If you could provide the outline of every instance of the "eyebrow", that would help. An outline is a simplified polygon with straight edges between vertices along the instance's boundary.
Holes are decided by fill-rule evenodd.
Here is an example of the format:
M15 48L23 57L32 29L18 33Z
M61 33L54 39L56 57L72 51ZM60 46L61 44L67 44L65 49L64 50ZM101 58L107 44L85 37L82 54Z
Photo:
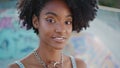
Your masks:
M58 15L52 12L48 12L44 15L46 15L50 14L56 16Z
M72 15L68 15L65 17L72 17Z
M58 15L56 13L52 12L48 12L44 15L46 15L50 14L56 16L57 18ZM65 16L67 17L72 17L71 13L70 15Z

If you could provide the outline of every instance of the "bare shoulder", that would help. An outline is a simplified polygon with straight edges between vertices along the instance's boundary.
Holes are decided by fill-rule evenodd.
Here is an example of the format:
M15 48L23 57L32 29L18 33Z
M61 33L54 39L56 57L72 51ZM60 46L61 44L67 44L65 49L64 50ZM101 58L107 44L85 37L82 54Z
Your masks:
M77 66L77 68L87 68L86 63L82 60L78 58L75 58Z
M19 68L19 66L15 63L13 64L11 64L7 67L10 68Z

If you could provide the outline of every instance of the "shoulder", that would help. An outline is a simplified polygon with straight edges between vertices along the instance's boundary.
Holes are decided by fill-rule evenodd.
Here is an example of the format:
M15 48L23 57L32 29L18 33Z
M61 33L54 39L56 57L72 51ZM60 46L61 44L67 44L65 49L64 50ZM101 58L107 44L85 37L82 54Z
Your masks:
M11 64L7 67L10 68L19 68L19 66L15 63L13 64Z
M82 60L78 58L75 58L76 63L77 67L78 68L87 68L87 67L86 63Z

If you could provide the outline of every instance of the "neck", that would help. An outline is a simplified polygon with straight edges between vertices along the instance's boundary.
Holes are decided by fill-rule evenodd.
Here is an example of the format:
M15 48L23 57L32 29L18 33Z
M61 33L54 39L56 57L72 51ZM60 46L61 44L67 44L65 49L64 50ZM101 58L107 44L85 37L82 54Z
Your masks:
M61 51L62 50L58 50L48 47L47 47L44 45L40 44L39 48L37 50L38 53L41 58L44 62L48 64L49 63L54 61L59 62L60 62L61 58L61 54L62 56Z

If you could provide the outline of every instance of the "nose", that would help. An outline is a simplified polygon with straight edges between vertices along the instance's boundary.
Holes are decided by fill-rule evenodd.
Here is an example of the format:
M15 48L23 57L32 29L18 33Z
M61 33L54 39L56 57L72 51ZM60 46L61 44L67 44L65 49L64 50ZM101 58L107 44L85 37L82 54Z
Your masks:
M60 33L65 33L66 31L66 29L65 24L64 24L61 23L57 24L55 32Z

